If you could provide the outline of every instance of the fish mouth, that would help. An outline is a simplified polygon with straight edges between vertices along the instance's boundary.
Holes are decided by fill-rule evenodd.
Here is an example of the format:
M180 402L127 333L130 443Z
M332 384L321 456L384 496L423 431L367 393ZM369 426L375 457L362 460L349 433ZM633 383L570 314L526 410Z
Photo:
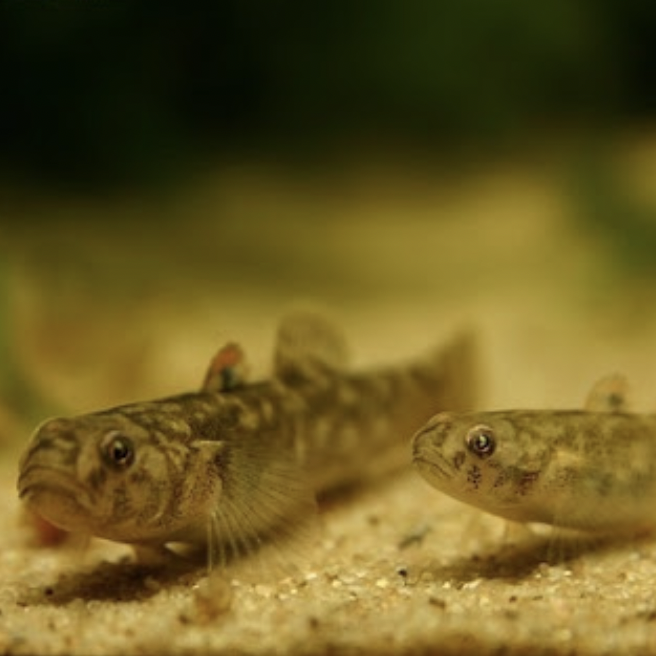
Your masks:
M92 506L92 500L86 490L66 473L50 468L37 465L27 468L20 473L17 486L19 498L32 510L57 526L66 530L76 530L78 521L89 514L89 510Z
M446 461L441 461L441 459L429 458L420 454L416 454L413 458L413 464L418 470L422 476L430 482L439 481L448 482L454 476L450 469L446 464Z
M19 476L17 486L19 498L23 499L36 490L49 490L55 493L76 498L76 499L89 501L87 492L81 485L71 478L69 473L40 465L34 465L24 469Z
M449 481L454 475L453 468L435 444L434 440L435 418L415 434L412 440L412 451L413 455L412 460L413 464L426 479L430 481L437 480Z

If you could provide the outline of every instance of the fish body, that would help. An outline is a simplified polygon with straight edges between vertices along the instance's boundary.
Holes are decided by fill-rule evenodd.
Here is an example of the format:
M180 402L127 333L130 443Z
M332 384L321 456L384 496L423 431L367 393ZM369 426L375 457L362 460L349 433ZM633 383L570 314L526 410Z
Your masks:
M266 540L291 533L312 511L315 494L376 474L407 448L402 439L420 419L429 417L435 405L469 407L472 391L470 338L460 339L426 359L408 365L364 372L350 372L345 364L345 350L341 334L319 316L299 312L285 318L279 327L272 379L248 384L241 350L233 343L222 349L212 361L201 391L148 402L131 404L74 417L50 419L36 430L19 463L18 494L35 512L62 529L132 544L141 551L158 550L170 543L202 545L232 556L250 553Z
M653 529L656 524L656 415L628 413L622 393L617 392L616 380L603 379L590 393L587 410L538 411L516 410L458 414L449 412L437 414L412 438L413 463L422 476L435 488L459 500L501 517L518 522L534 522L599 533L637 533Z

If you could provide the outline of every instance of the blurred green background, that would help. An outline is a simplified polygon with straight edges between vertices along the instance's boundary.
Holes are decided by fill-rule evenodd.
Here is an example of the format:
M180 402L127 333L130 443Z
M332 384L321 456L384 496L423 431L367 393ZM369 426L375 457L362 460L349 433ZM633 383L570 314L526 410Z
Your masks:
M329 151L373 141L410 143L433 154L465 146L500 145L532 132L563 126L602 126L649 117L656 105L656 6L640 0L554 0L548 3L526 3L521 0L448 2L369 0L329 3L208 1L189 4L150 1L136 3L4 2L0 11L0 68L3 84L0 118L3 164L7 172L70 185L143 184L183 176L208 159L246 152L286 158L321 161Z
M656 109L656 4L639 0L555 0L543 4L520 0L447 2L337 1L328 3L211 1L190 3L42 2L6 1L0 7L0 278L0 401L14 421L33 421L47 412L126 400L143 391L174 391L201 366L198 353L171 345L191 341L208 354L217 335L268 320L283 304L301 297L336 304L353 313L371 306L390 317L465 306L474 314L490 293L513 298L530 313L532 300L565 291L573 306L604 310L625 329L651 318L656 257L654 113ZM541 304L547 322L557 306ZM509 293L522 280L527 289Z

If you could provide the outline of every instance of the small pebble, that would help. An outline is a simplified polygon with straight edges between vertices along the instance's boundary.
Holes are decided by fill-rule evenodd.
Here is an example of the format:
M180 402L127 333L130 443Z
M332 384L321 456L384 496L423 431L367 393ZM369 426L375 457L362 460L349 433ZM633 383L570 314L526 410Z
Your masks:
M207 624L212 622L224 615L230 610L233 598L233 593L232 586L220 574L211 574L207 579L198 584L194 591L193 600L193 615L191 619L183 615L184 620L191 620L198 624Z

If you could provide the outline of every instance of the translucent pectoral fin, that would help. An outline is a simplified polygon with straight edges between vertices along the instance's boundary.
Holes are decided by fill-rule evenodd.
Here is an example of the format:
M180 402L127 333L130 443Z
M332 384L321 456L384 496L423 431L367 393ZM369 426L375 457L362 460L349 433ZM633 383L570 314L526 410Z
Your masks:
M515 545L533 537L535 534L531 524L510 520L505 520L504 522L502 539L504 544L508 546Z
M546 562L551 565L566 564L571 565L572 562L588 553L593 552L603 546L604 542L604 537L596 534L578 530L565 528L558 526L553 526L548 537L547 546L545 557Z
M629 410L629 385L627 380L624 376L617 374L612 374L602 378L593 386L588 395L585 402L585 409L590 411L601 412L625 412Z
M283 569L287 570L286 564L294 565L298 548L308 536L307 532L316 518L316 506L314 494L308 478L294 459L293 454L272 446L273 440L266 441L266 436L258 436L258 440L235 440L217 455L222 484L222 492L208 520L207 535L210 568L238 563L257 554L269 560L266 566L273 565L277 568L283 563Z
M144 567L155 568L161 568L172 564L180 558L176 553L168 548L164 545L134 544L132 546L135 553L135 557L138 564Z
M349 360L346 341L341 331L323 316L317 312L297 310L286 315L282 320L278 329L277 340L274 358L274 372L277 378L288 383L312 379L323 373L341 371L346 368Z

